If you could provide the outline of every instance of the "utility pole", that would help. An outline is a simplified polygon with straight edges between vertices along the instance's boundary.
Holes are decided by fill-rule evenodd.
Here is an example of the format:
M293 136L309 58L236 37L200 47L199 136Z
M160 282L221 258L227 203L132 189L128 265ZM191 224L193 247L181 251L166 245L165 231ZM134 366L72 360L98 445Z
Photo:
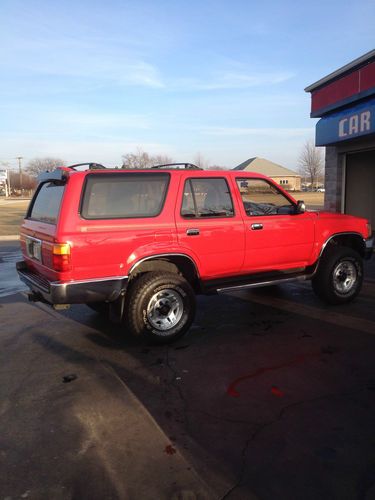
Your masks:
M19 166L19 179L21 194L22 196L22 167L21 160L24 158L20 156L15 158L18 160Z

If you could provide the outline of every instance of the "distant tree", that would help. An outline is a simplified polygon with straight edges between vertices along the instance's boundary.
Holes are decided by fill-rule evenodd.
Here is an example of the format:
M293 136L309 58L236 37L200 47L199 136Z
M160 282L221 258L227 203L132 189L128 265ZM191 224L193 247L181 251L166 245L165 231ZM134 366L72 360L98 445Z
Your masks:
M321 178L324 168L322 153L320 149L315 147L311 141L306 141L303 147L298 161L299 165L299 172L302 177L308 178L312 187L317 184L319 178Z
M139 148L135 153L129 153L122 156L122 169L137 169L150 168L153 166L160 164L172 163L173 159L167 155L157 155L153 156Z
M195 165L203 169L208 169L209 163L209 162L199 151L195 156L193 162Z
M152 166L152 159L150 155L146 152L139 148L138 148L136 153L129 153L122 156L122 162L123 160L122 168L139 169L148 168Z
M174 162L173 158L168 155L164 154L160 154L162 155L157 155L153 157L154 163L154 165L158 165L169 164Z
M227 170L226 167L215 165L211 165L213 166L210 166L206 169L211 170Z
M58 158L48 157L42 158L35 158L29 161L26 167L26 171L32 175L36 176L40 173L47 171L51 171L56 169L58 167L63 166L67 163L65 161Z
M30 191L36 188L37 182L35 177L31 175L24 173L22 175L22 186L20 180L20 175L18 171L8 170L9 185L12 192L19 191Z

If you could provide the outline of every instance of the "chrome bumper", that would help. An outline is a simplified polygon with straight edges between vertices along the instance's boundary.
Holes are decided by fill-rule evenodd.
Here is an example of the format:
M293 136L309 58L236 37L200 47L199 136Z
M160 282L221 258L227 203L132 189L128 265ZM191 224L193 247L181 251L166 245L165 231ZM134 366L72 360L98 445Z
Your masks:
M16 265L19 277L30 289L33 292L35 301L39 300L51 304L72 304L96 302L111 302L115 300L126 290L128 279L127 277L116 277L95 279L91 279L82 281L60 282L51 282L37 274L30 271L24 261L19 261Z

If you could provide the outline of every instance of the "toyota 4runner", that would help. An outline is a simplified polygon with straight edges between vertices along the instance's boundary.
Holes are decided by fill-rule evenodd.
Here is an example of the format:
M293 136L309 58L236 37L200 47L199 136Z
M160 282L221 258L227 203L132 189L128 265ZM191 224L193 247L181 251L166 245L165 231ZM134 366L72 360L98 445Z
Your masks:
M57 309L65 308L72 304L83 303L98 311L106 311L112 321L125 323L125 327L134 334L145 334L159 342L169 342L183 335L189 328L194 318L196 294L263 286L295 280L311 280L313 289L320 298L331 304L347 303L360 292L363 278L363 259L372 255L374 240L370 225L365 219L343 214L306 211L302 201L297 201L270 179L260 174L241 171L204 171L190 164L165 165L143 170L115 170L91 164L85 171L78 170L77 166L60 168L40 175L39 185L22 224L20 236L23 258L17 265L19 276L30 288L29 300L48 303Z

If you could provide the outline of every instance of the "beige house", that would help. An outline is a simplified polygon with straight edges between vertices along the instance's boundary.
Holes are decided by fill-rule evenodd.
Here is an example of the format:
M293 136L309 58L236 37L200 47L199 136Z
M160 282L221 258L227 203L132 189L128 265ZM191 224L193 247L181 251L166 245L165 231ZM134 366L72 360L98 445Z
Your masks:
M254 157L247 160L236 167L232 170L240 170L260 173L271 178L284 189L290 191L301 191L301 176L296 172L281 166L266 159L258 157Z

